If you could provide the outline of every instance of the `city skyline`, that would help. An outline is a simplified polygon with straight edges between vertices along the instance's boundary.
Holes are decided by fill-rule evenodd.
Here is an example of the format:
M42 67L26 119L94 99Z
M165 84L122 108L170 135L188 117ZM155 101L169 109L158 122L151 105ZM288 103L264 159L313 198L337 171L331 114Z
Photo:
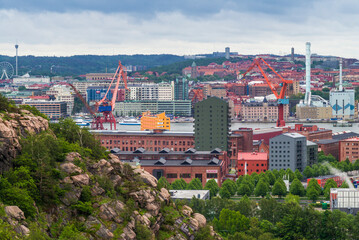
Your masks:
M294 3L282 0L268 1L241 1L240 4L234 1L173 1L169 2L160 0L152 1L108 1L100 2L92 1L50 2L42 0L31 2L18 0L16 1L3 1L0 9L1 27L6 30L0 39L1 54L15 56L14 43L19 43L19 55L52 56L67 56L83 54L113 55L122 54L169 54L184 55L209 53L223 50L228 46L234 51L240 54L256 54L265 53L282 55L289 54L291 47L295 47L295 53L305 54L305 42L312 42L312 53L358 58L359 52L356 42L359 36L359 30L352 24L358 15L359 3L351 0L344 3L333 0L302 1Z

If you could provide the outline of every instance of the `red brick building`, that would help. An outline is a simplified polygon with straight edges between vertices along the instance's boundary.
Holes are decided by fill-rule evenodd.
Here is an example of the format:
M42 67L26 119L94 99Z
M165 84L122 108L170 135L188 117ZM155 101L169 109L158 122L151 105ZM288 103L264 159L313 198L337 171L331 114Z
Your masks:
M246 174L250 175L254 172L257 172L258 174L262 172L266 172L268 169L268 153L258 152L253 152L251 153L245 152L238 154L238 160L237 165L238 175L244 175Z
M161 131L121 131L93 130L92 132L100 141L102 145L108 149L118 148L124 151L134 151L139 148L143 148L149 151L159 151L164 148L168 148L173 151L185 151L189 148L195 148L194 143L194 132L183 132ZM230 160L230 165L235 167L239 152L253 152L253 131L249 128L240 128L240 129L232 131L229 137L228 149L229 149L227 153Z
M344 161L348 158L350 162L357 161L355 160L359 159L359 137L355 137L353 138L342 140L339 143L339 161Z
M332 155L338 160L339 160L339 140L333 139L321 139L316 142L318 146L318 152L323 151L325 155L331 154Z
M150 173L158 179L163 176L171 183L177 179L183 178L188 184L193 178L198 178L204 186L207 181L214 178L218 184L221 185L222 179L228 171L228 166L229 160L226 152L215 149L212 151L196 151L195 149L191 148L185 151L180 152L176 152L166 148L156 152L154 151L147 151L143 148L139 148L133 152L129 151L122 151L116 147L110 151L119 157L121 161L137 165Z
M321 139L332 139L332 130L328 129L320 128L317 127L317 125L311 125L295 124L295 128L293 129L289 129L289 132L296 132L300 134L305 136L307 139L307 140L316 142Z

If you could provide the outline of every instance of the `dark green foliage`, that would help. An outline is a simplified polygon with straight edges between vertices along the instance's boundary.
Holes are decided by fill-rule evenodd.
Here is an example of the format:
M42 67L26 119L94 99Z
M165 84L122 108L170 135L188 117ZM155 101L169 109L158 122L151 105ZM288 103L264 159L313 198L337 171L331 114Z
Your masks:
M229 199L232 195L229 189L226 187L222 188L224 187L221 187L219 193L220 197L224 199Z
M162 176L158 181L157 187L160 191L162 188L166 188L168 191L170 188L170 184L165 177Z
M91 191L90 187L88 186L84 186L81 193L80 197L80 201L85 202L90 202L92 198Z
M219 219L214 218L213 222L215 230L223 234L224 235L230 234L234 234L236 232L244 231L248 230L249 226L249 219L243 215L239 212L226 209L223 209L220 214Z
M182 179L178 179L173 182L172 182L171 186L170 186L172 190L183 190L187 189L187 183L181 178Z
M293 179L295 180L291 183L290 188L290 193L294 195L303 196L305 195L305 190L303 184L297 179Z
M313 186L311 189L310 187L307 191L307 192L306 196L311 200L312 200L314 203L316 199L317 200L320 194Z
M201 181L197 178L194 178L194 180L193 178L187 186L187 189L190 190L201 190L203 189Z
M303 179L303 176L297 168L294 173L295 173L297 179L300 181Z
M261 179L258 183L254 191L254 193L256 196L260 196L264 197L268 192L269 191L269 187L267 182L265 180Z
M93 210L93 208L91 202L86 202L78 201L76 204L72 205L72 208L77 210L79 213L83 214L88 215L92 214Z
M243 183L239 186L238 192L238 196L239 195L243 196L246 195L250 196L252 193L251 189L250 188L249 184Z
M268 182L270 185L274 185L276 178L272 171L268 170L266 173L266 176L268 180Z
M287 193L286 187L283 181L284 180L278 179L277 180L274 185L272 189L272 195L278 195L280 197L285 196Z
M74 224L72 224L64 227L63 230L60 235L58 239L61 240L86 240L87 238L83 237L81 233L76 227Z
M196 232L194 236L195 236L194 240L214 240L216 239L212 236L211 235L210 226L208 225L204 226L206 227L201 228Z
M136 237L137 240L151 240L152 238L152 234L151 230L144 225L140 223L137 221L135 225L135 229Z
M206 190L210 190L210 196L211 198L216 196L217 195L219 191L219 187L217 183L214 179L210 179L210 180L206 182L204 189Z
M236 183L232 180L228 179L224 181L221 186L221 189L226 188L229 192L232 197L236 192L237 190L236 187Z
M332 179L328 179L325 184L323 192L324 192L324 195L326 199L329 199L330 195L330 189L332 188L336 188L338 187L336 182Z

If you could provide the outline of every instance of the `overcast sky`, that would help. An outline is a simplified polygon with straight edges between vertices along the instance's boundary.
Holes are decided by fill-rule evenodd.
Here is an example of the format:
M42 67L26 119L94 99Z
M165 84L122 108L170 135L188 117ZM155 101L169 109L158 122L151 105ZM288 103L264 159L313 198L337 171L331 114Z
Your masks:
M14 43L19 42L19 55L54 56L66 56L82 54L159 54L163 53L183 55L201 53L210 53L214 51L223 51L226 46L241 54L273 53L282 55L290 53L290 48L294 47L296 53L305 54L305 42L310 41L312 45L312 53L359 58L359 0L353 0L239 0L85 0L0 0L0 54L15 56Z

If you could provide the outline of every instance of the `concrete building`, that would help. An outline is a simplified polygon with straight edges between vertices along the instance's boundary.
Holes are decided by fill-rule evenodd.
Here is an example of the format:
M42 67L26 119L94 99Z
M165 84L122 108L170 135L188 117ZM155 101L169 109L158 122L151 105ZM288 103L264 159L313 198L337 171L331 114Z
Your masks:
M285 133L270 139L270 142L269 169L272 170L277 169L277 170L290 168L293 172L297 169L302 172L307 165L307 149L306 145L307 143L306 137L302 135L297 133Z
M37 83L49 84L51 82L50 77L46 76L37 77L39 76L34 77L30 76L28 73L20 77L14 77L13 80L13 84L16 85L20 84Z
M72 111L74 106L74 102L75 94L73 90L70 86L62 85L54 85L47 91L46 92L47 95L53 95L56 99L58 101L62 102L66 102L67 106L67 114L68 116L72 115Z
M163 82L158 84L158 100L161 101L169 101L174 100L174 86L172 84Z
M52 101L27 101L26 104L27 105L33 106L37 108L40 112L46 115L51 119L57 120L55 119L65 118L67 115L67 109L66 102Z
M191 100L178 100L166 101L150 100L145 101L127 101L117 102L115 107L114 114L117 116L137 116L146 111L150 111L154 114L158 114L166 111L166 114L170 114L174 116L184 116L186 117L191 116Z
M176 80L174 82L174 99L177 100L187 100L188 98L189 89L188 84L188 80L185 78L176 78Z
M111 79L113 78L115 73L89 73L87 74L86 75L86 80L102 80Z
M359 209L359 193L358 189L346 188L331 188L330 191L330 206L331 210L335 210L336 209L347 213L356 215L358 213Z
M307 165L312 166L312 165L317 163L318 147L319 146L315 143L307 140L306 144L307 154Z
M265 172L268 170L268 153L264 152L242 152L238 154L238 158L237 167L238 175L250 175L254 172L258 173Z
M296 110L296 115L298 119L328 119L332 118L332 109L330 106L324 107L303 106L301 106L297 105Z
M171 199L175 201L176 200L186 200L190 201L193 197L204 200L209 200L210 198L210 191L208 190L169 190L170 196L171 194Z
M194 116L195 120L194 124L195 138L195 148L198 150L207 151L215 148L219 148L226 151L228 150L228 140L230 120L229 113L229 107L227 102L216 97L211 97L195 104L194 111Z
M278 117L278 106L277 102L269 102L263 101L265 102L255 102L243 103L242 106L240 113L240 118L245 121L276 121ZM286 103L286 105L284 105L284 119L286 122L289 115L289 107Z

